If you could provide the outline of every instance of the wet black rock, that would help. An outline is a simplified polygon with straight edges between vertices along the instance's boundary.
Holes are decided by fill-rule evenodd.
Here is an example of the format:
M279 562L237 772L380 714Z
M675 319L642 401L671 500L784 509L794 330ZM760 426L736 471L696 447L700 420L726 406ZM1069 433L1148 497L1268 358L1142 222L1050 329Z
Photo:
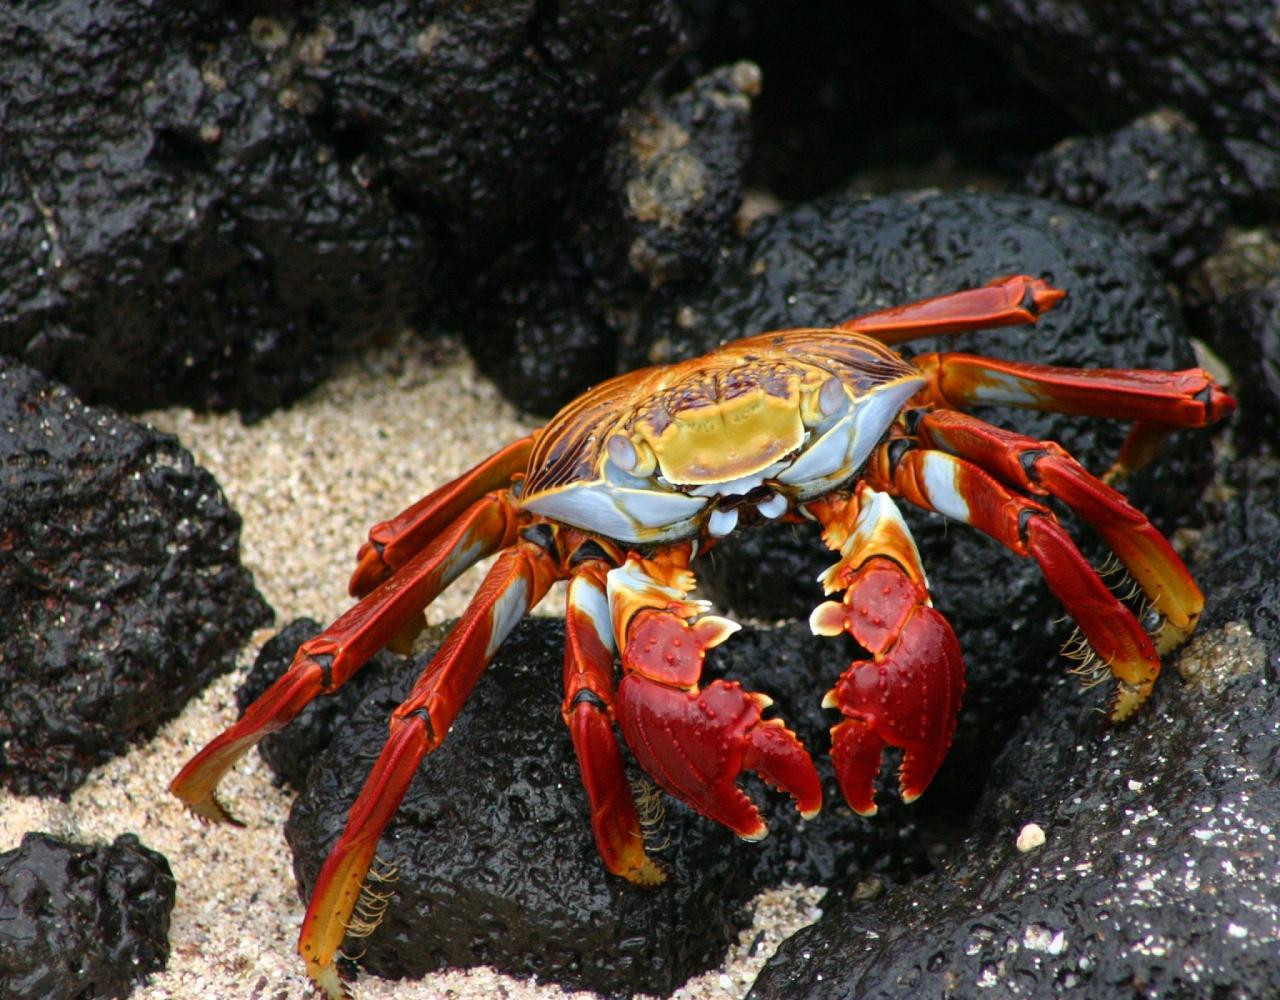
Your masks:
M1070 294L1034 327L1015 327L908 345L920 350L942 348L1051 364L1178 369L1194 363L1181 318L1156 270L1113 224L1077 210L1027 196L920 193L869 198L831 197L761 220L703 293L650 318L651 341L634 345L632 362L693 356L723 340L769 329L832 323L869 310L984 283L996 276L1018 272L1044 276ZM978 532L906 510L930 579L935 605L952 619L968 661L970 684L952 761L935 784L943 795L975 796L977 788L958 775L982 772L1020 712L1032 706L1047 681L1069 663L1045 665L1070 633L1035 564L1010 554ZM805 618L822 596L814 579L834 559L809 527L784 525L736 533L696 564L710 597L737 614L763 619ZM1204 434L1181 434L1153 465L1124 484L1125 491L1166 531L1194 516L1193 498L1206 475L1208 451ZM1127 430L1120 422L984 407L978 416L1038 438L1057 440L1096 472L1109 466Z
M751 122L757 153L750 166L750 187L800 202L832 191L856 173L882 190L919 185L921 174L949 176L951 184L1018 169L1035 153L1075 130L1068 116L1011 68L995 49L941 17L929 0L900 0L891 4L779 4L758 0L689 3L699 13L692 60L703 67L746 57L760 66L765 82Z
M535 619L520 625L477 686L442 747L425 761L380 843L379 857L397 870L393 882L378 887L395 891L380 926L370 936L347 942L366 970L389 977L416 976L448 966L491 965L513 974L614 995L670 992L689 976L718 963L739 930L739 908L758 885L752 875L753 847L668 799L656 837L670 845L656 855L671 873L663 886L642 889L606 873L596 853L575 757L559 713L563 631L561 623ZM341 832L348 810L387 735L387 718L415 680L414 668L383 677L311 770L308 788L295 804L286 830L303 894L308 895L325 854Z
M599 287L576 246L560 241L548 246L536 239L515 246L494 265L480 274L457 303L455 326L481 370L495 382L504 395L524 411L549 416L590 385L616 373L616 333L609 317L609 303L614 300L617 285Z
M1264 229L1232 230L1187 280L1187 296L1190 322L1195 332L1230 365L1243 412L1236 424L1236 436L1243 446L1274 445L1280 426L1280 277L1280 242L1275 233Z
M1275 443L1280 425L1280 278L1273 278L1265 284L1230 295L1206 309L1204 323L1196 326L1217 351L1230 360L1240 401L1247 414L1237 423L1241 438Z
M556 215L585 175L597 174L615 118L680 46L675 5L582 1L549 7L533 2L482 8L455 1L428 9L394 0L314 4L255 17L241 6L208 0L171 9L136 0L110 0L87 7L79 0L5 5L0 11L4 77L15 82L0 95L0 227L7 235L0 260L0 352L14 355L73 386L84 399L136 409L173 402L259 414L299 396L323 377L336 353L420 315L456 275L502 250L494 234L527 220Z
M425 209L434 222L447 228L454 250L469 255L486 241L528 220L555 216L562 205L599 166L599 152L620 112L683 45L683 17L676 4L574 0L550 6L533 2L478 6L456 0L426 9L401 2L368 3L352 16L349 3L334 0L320 5L315 18L323 37L321 58L306 61L298 69L299 80L317 87L326 97L323 113L334 133L363 152L362 160L377 174L388 174L409 203Z
M371 687L397 671L410 670L406 660L387 651L381 651L333 694L315 699L284 728L263 738L256 749L279 781L299 790L305 788L308 771L320 752L331 743L337 730L344 725ZM290 622L264 644L244 682L235 692L240 713L287 670L299 645L320 633L322 626L311 618L301 618Z
M712 71L669 98L652 94L622 114L598 181L576 194L565 221L551 240L543 234L515 245L471 284L455 310L455 323L481 368L524 410L549 416L587 387L617 372L617 338L651 288L687 283L705 280L732 239L748 155L748 117L760 76L752 64L742 63Z
M1224 232L1229 212L1227 173L1217 154L1192 123L1177 112L1166 110L1152 113L1106 135L1073 137L1035 158L1021 186L1029 193L1088 210L1115 222L1147 256L1171 274L1179 276L1214 249Z
M1280 164L1280 110L1272 77L1280 55L1280 37L1274 29L1275 7L1267 0L1243 0L1225 7L1211 0L1133 0L1127 3L1082 5L1072 0L997 0L979 5L956 0L934 0L939 8L1004 54L1024 74L1083 123L1098 129L1116 128L1129 119L1168 106L1182 113L1211 138L1221 139L1241 161L1251 161L1260 181L1271 184L1260 175L1274 172Z
M232 668L236 652L254 628L269 621L271 613L239 561L239 516L228 506L216 482L172 437L82 403L32 370L0 358L0 601L6 624L0 644L0 782L20 794L67 793L82 782L90 769L151 735L213 677Z
M0 854L0 994L9 1000L71 1000L75 998L124 998L151 973L164 969L169 953L168 931L175 898L175 883L165 857L143 846L133 834L122 835L111 845L90 846L68 843L46 834L27 833L18 848Z
M667 100L652 99L622 114L618 140L609 149L606 171L613 220L596 234L604 258L615 258L617 270L628 268L653 288L671 281L704 279L716 268L722 248L731 241L750 149L748 127L753 100L761 90L760 70L753 63L742 62L710 72Z
M964 846L951 855L942 871L868 902L828 896L823 919L786 942L756 982L752 995L903 997L1185 996L1260 997L1280 993L1280 833L1280 586L1273 571L1280 557L1280 464L1270 457L1230 466L1214 515L1224 517L1207 531L1207 559L1194 565L1209 600L1199 633L1169 663L1150 703L1127 725L1107 729L1074 684L1063 681L1019 730L994 769ZM1014 847L1019 831L1032 821L1045 832L1045 844L1024 854Z

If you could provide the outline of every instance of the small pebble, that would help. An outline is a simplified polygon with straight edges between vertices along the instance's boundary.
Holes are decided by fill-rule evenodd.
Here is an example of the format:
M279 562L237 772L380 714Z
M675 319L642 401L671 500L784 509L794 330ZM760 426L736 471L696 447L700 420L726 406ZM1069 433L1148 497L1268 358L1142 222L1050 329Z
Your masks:
M1016 840L1017 849L1021 852L1025 853L1040 847L1046 842L1046 835L1044 831L1037 823L1027 823L1020 831Z

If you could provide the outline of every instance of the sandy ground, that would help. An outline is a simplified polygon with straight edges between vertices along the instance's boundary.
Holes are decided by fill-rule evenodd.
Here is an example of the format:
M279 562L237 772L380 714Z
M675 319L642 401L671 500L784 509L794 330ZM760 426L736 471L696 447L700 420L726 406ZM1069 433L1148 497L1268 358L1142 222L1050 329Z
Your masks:
M217 478L243 519L242 557L282 625L300 614L330 620L348 607L345 587L356 548L370 526L533 426L518 416L455 348L423 345L407 336L395 345L369 350L303 402L250 428L233 416L213 417L173 409L146 415L151 424L174 433ZM68 803L0 794L0 851L16 846L26 831L44 831L79 841L108 841L129 830L168 858L178 883L168 969L132 995L139 1000L215 998L294 998L308 995L308 983L294 949L302 913L283 836L290 795L273 787L269 772L252 752L220 789L247 828L201 827L166 791L168 781L190 755L235 718L234 691L270 629L265 629L242 651L238 670L214 683L150 743L99 769ZM677 998L742 997L780 939L817 917L820 891L800 889L768 893L756 901L756 925L746 930L723 968L693 979L674 994ZM397 983L364 975L355 986L356 998L482 997L543 998L567 996L557 988L511 979L483 967ZM479 566L434 604L428 616L434 622L458 614L481 571ZM556 614L563 598L554 591L538 612Z

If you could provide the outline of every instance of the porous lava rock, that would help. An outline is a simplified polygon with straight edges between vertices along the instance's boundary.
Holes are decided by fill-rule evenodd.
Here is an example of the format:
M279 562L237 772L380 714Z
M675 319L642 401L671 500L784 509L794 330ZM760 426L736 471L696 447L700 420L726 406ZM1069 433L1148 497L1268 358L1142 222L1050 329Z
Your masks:
M1104 135L1071 137L1035 158L1020 186L1033 195L1088 210L1117 224L1145 255L1171 275L1181 276L1216 247L1227 225L1230 209L1226 171L1216 150L1183 115L1166 109L1143 117Z
M854 901L847 892L827 897L822 920L787 940L756 982L751 996L1016 998L1115 996L1274 997L1280 990L1280 768L1280 585L1273 570L1280 557L1280 466L1271 455L1223 465L1223 481L1194 568L1209 600L1198 634L1168 662L1151 702L1129 723L1109 729L1074 683L1062 681L1023 724L996 764L964 844L949 855L941 870L870 901ZM1044 845L1023 853L1014 845L1020 830L1032 821L1043 830Z
M618 114L681 47L681 17L675 4L579 0L550 6L533 1L479 6L455 0L428 5L382 0L352 4L335 0L269 9L213 0L174 6L131 0L27 2L0 8L1 68L10 85L0 95L0 351L14 355L69 384L86 400L139 409L177 402L258 415L297 397L322 379L336 354L423 314L444 290L502 250L507 231L555 215L587 176L596 175Z
M761 219L701 294L688 296L679 307L654 308L643 326L650 338L632 345L631 363L691 357L728 339L766 330L834 323L870 310L985 283L996 276L1021 272L1044 277L1068 292L1068 298L1032 326L1014 327L905 345L904 352L953 349L1000 358L1062 365L1178 369L1195 364L1182 320L1158 272L1113 224L1084 212L1023 195L921 192L871 197L837 195ZM902 505L928 573L934 604L953 622L968 662L969 682L956 745L934 787L972 802L978 787L958 776L984 772L1018 715L1031 707L1049 679L1070 664L1052 656L1071 633L1035 562L1017 557L976 531ZM739 615L758 619L805 618L822 597L815 578L835 559L808 526L779 525L735 532L694 565L710 598ZM1207 435L1185 431L1150 466L1123 484L1124 491L1166 532L1194 517L1193 498L1207 476ZM984 406L976 415L1035 438L1057 441L1098 474L1110 465L1127 431L1121 422ZM1086 529L1077 533L1086 548L1092 541ZM1087 547L1100 564L1106 553Z
M936 5L960 25L994 46L1026 76L1081 122L1095 129L1117 128L1133 117L1170 106L1195 122L1205 135L1220 141L1261 187L1275 195L1280 174L1280 106L1274 82L1274 68L1280 56L1280 35L1275 31L1275 7L1267 0L1241 0L1226 7L1211 0L1138 0L1115 4L1083 4L1070 0L998 0L977 4L954 0L936 0Z
M83 781L89 770L151 735L215 676L232 668L236 652L255 627L270 621L271 613L239 559L239 519L213 478L175 439L102 408L88 407L32 369L0 358L0 601L6 626L0 637L0 782L19 794L68 793Z
M665 815L653 833L669 878L660 887L638 887L606 873L596 852L576 759L560 716L563 625L535 618L518 626L479 683L441 748L425 760L379 844L379 867L391 867L393 880L376 888L394 892L380 925L370 936L348 940L347 954L359 954L362 968L387 977L417 976L448 966L491 965L507 973L616 996L671 992L693 974L719 963L739 928L739 909L758 885L752 874L754 848L667 798L659 809ZM307 790L296 800L286 830L303 896L309 896L321 863L344 826L347 812L386 738L388 715L407 694L417 668L382 676L310 771Z
M548 416L588 386L616 373L618 332L633 321L640 304L655 287L671 298L707 279L736 235L733 229L749 154L749 113L761 83L756 66L743 62L713 70L672 95L651 92L623 112L607 149L601 174L575 195L564 220L549 239L546 232L516 243L471 283L454 309L455 323L481 368L524 410Z
M1007 63L995 46L976 38L940 14L930 0L900 0L891 4L778 4L760 0L717 0L688 5L696 12L691 59L703 67L745 58L760 66L765 84L752 115L753 156L748 186L795 203L830 193L855 176L881 190L918 185L922 175L956 185L1020 169L1031 156L1077 129L1069 117Z
M1188 315L1193 329L1216 353L1229 362L1243 415L1235 424L1235 438L1243 448L1274 447L1280 427L1280 278L1280 237L1270 228L1232 229L1187 280Z
M165 968L169 953L168 931L175 898L175 882L165 857L141 844L135 834L120 835L111 846L74 844L44 833L27 833L18 848L0 853L0 994L9 1000L73 1000L77 998L124 998L151 973Z

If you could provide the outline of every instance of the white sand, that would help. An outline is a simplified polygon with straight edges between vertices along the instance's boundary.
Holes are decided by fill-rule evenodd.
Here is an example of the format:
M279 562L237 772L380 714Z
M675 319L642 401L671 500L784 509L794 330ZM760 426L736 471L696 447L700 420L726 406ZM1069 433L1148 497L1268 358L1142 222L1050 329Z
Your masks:
M369 527L530 428L458 351L424 344L407 336L393 346L368 351L304 401L249 428L233 416L209 417L174 409L148 415L151 424L175 434L217 478L243 519L242 556L281 625L300 615L332 620L350 604L345 590L355 551ZM290 796L278 789L254 752L221 785L222 795L247 827L202 827L166 792L168 782L187 758L235 718L234 691L261 644L275 631L266 628L243 650L237 671L216 681L150 743L102 767L66 802L0 794L0 851L15 847L26 831L45 831L71 839L108 842L130 830L169 859L178 884L168 969L134 994L135 998L287 998L307 996L307 981L294 949L302 913L282 832ZM757 901L756 926L745 930L726 967L699 977L675 992L676 997L741 997L781 938L816 918L819 890L800 889L765 894ZM354 988L356 998L563 997L564 991L502 976L487 968L438 974L422 981L385 981L364 974ZM430 609L432 623L459 614L482 569L476 568ZM563 599L554 591L539 612L557 613Z

